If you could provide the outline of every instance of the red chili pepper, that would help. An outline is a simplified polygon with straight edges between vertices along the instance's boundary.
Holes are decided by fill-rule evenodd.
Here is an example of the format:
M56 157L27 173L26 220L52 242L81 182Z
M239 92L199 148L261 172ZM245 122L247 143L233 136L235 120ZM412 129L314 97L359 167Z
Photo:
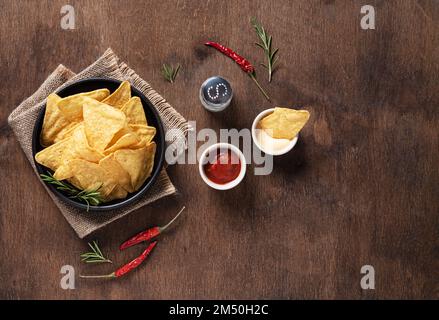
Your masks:
M162 227L157 226L155 227L150 228L140 233L125 241L125 242L121 244L119 249L122 250L137 244L143 242L150 240L156 237L160 234L164 232L179 216L181 213L185 208L184 206L177 214L169 223Z
M205 45L210 46L216 49L227 56L234 60L241 68L244 72L251 73L255 71L254 67L250 64L250 62L235 52L231 49L224 46L218 43L212 42L211 43L210 41L205 43Z
M204 44L207 46L213 47L219 51L235 61L241 68L244 72L246 72L255 83L266 98L270 102L270 98L265 91L261 86L256 79L255 74L255 69L250 62L241 56L231 49L220 44L215 42L214 42L209 41Z
M118 278L128 273L139 266L149 255L156 245L157 241L150 243L148 247L142 252L142 254L130 262L121 267L114 272L110 274L104 275L88 275L90 276L84 275L79 276L82 278Z

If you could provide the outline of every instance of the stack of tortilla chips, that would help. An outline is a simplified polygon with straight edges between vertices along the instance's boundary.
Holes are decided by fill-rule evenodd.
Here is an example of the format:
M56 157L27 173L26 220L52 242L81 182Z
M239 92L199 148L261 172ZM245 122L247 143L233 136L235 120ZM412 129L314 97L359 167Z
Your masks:
M140 97L131 96L131 86L126 80L111 95L109 89L101 89L77 94L62 98L53 93L48 96L43 126L40 140L45 149L36 154L35 158L37 162L54 171L54 177L58 180L66 180L79 189L84 190L93 190L99 188L100 195L105 202L126 197L128 193L138 190L152 173L156 144L152 141L156 133L156 128L148 125Z

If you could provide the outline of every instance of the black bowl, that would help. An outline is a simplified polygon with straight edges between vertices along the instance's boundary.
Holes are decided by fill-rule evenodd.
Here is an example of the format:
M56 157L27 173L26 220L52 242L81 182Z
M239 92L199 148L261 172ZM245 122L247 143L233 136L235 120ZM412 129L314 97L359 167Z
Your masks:
M121 208L136 201L151 188L151 187L159 175L164 163L165 145L165 138L163 126L159 114L151 102L137 89L131 86L131 92L132 96L138 96L141 100L149 125L156 127L156 134L153 140L156 144L156 150L153 169L150 177L145 182L140 189L135 192L131 193L124 199L119 199L97 206L89 206L89 211L107 211ZM101 78L93 78L78 81L56 92L60 97L64 97L75 94L103 88L107 88L112 92L116 90L120 85L121 81L113 79ZM35 154L45 148L40 143L40 136L45 113L45 104L38 116L34 127L32 141L32 150L34 160L38 173L45 174L52 171L41 165L35 161ZM50 184L46 184L53 193L61 199L75 207L82 209L87 210L87 205L70 198Z

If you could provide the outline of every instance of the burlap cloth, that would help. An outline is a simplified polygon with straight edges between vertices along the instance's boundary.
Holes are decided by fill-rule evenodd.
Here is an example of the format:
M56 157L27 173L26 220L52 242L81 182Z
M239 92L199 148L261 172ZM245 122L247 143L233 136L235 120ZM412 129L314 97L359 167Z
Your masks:
M8 122L14 132L26 156L37 174L32 154L32 135L35 122L40 111L43 107L49 94L77 80L95 77L103 77L121 80L127 80L150 100L158 111L166 131L172 128L178 128L181 134L174 135L173 145L185 144L188 127L187 121L159 94L145 81L124 63L119 61L119 59L111 49L107 50L96 62L77 74L60 64L34 94L25 100L9 115ZM122 209L103 212L88 212L75 208L58 198L42 183L61 212L81 239L82 238L137 209L161 198L175 193L176 191L164 168L155 183L140 200Z

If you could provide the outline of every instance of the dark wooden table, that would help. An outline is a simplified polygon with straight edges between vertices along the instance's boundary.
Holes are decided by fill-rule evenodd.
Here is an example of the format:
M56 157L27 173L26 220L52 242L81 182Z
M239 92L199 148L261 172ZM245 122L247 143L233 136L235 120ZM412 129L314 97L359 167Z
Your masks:
M14 299L45 298L65 299L264 298L292 299L307 298L438 298L439 173L439 3L435 1L366 1L376 8L376 30L361 30L360 25L362 1L89 1L70 1L76 11L76 29L67 31L60 28L60 10L66 1L2 1L0 5L0 169L0 298ZM268 176L255 176L250 165L244 182L229 192L219 192L208 188L199 177L197 165L180 165L169 168L169 173L179 192L179 196L164 199L138 211L84 240L78 238L42 188L7 124L7 115L26 97L30 95L60 62L77 72L89 64L110 47L189 120L196 120L198 128L249 128L255 116L264 109L275 106L306 108L313 114L293 152L275 159L273 173ZM110 271L111 266L83 266L78 255L86 249L87 240L96 239L118 265L136 255L140 248L119 254L116 248L121 241L145 227L168 221L184 203L188 209L176 228L163 237L151 260L139 270L119 281L87 281L76 279L76 290L63 290L60 286L60 266L73 265L77 273ZM254 47L255 35L249 23L250 16L257 16L273 36L274 46L281 48L279 68L270 85L260 67L259 78L272 97L272 104L266 101L248 77L230 60L201 44L207 39L225 42L256 63L263 59L262 52ZM218 74L230 80L235 91L234 103L226 112L214 115L203 110L198 99L198 87L207 77ZM376 290L362 290L360 268L367 263L375 268ZM160 70L164 62L183 65L175 85L164 82Z

